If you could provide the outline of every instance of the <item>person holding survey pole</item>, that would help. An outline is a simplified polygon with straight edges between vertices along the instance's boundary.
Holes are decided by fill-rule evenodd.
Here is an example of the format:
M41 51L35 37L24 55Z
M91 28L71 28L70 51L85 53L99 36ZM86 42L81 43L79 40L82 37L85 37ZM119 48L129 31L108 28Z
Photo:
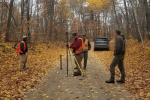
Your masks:
M67 46L69 47L67 48L72 48L73 50L73 51L75 58L75 63L77 67L77 72L74 72L74 76L80 76L82 73L82 64L81 64L83 57L83 41L82 36L77 34L78 33L73 33L73 36L74 40L72 44Z

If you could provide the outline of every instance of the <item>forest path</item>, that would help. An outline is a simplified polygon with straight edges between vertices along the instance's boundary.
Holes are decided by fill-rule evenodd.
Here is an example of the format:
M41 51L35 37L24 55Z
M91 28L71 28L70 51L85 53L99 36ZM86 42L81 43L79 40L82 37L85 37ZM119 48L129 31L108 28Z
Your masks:
M69 59L69 74L67 78L66 65L66 60L64 57L63 62L63 70L60 70L59 65L59 63L55 65L57 66L51 70L48 75L43 78L41 83L37 85L35 90L29 93L26 98L23 99L26 100L132 100L130 93L124 88L123 87L122 85L115 82L114 84L108 84L104 82L108 79L109 79L109 73L97 58L93 53L94 52L93 49L89 51L89 55L87 69L83 72L85 73L84 77L80 76L73 76L73 72L71 67L71 63ZM102 52L100 51L99 51L97 52ZM73 61L73 56L72 59Z

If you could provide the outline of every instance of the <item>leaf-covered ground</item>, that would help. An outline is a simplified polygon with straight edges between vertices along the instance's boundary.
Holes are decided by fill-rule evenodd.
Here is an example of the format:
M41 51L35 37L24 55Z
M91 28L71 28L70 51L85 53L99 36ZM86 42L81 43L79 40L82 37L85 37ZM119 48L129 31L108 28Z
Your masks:
M128 90L132 94L138 99L150 100L150 47L146 46L145 48L140 44L136 41L132 39L130 40L128 40L126 44L126 51L124 63L126 74L126 83L124 85ZM109 71L109 67L113 59L114 41L112 41L110 42L111 48L110 46L110 51L96 51L95 54L99 56L98 57L102 63L102 64L106 66ZM120 77L120 72L117 66L116 69L116 78L119 79Z
M20 72L19 69L20 59L20 55L18 54L16 49L12 48L14 44L10 43L0 43L0 100L4 100L5 97L5 100L17 100L25 96L24 94L30 91L32 91L32 89L36 83L40 82L41 77L47 74L48 74L49 71L52 66L53 68L53 64L55 64L58 60L59 62L60 53L61 55L64 54L65 56L65 48L61 45L63 45L63 43L59 43L59 45L50 43L48 44L38 44L36 45L34 44L30 46L28 53L27 65L29 68L28 70Z
M39 44L35 46L30 46L30 48L28 54L27 66L30 68L26 71L21 72L19 71L20 57L15 49L12 48L14 44L10 43L0 43L0 99L5 100L17 100L25 96L25 94L32 90L36 83L40 82L41 77L47 74L48 74L49 71L59 59L60 54L64 54L64 56L66 52L65 47L61 46L65 44L59 44L59 46L55 44L50 43L48 44ZM143 48L143 46L136 41L132 40L128 40L126 44L126 53L124 63L126 74L126 82L124 85L130 93L134 95L136 99L140 99L149 100L150 98L150 68L150 49L147 45L147 47ZM100 60L102 64L106 66L108 70L113 58L114 42L115 41L111 41L110 43L111 47L111 51L98 51L94 52L96 58ZM120 73L118 69L118 67L116 67L116 79L120 79Z
M25 96L28 96L22 100L133 100L132 97L128 91L121 85L117 83L113 84L107 84L106 85L105 80L109 78L109 74L108 72L97 58L98 57L95 57L93 49L91 49L88 54L88 61L86 70L84 70L84 77L80 76L73 76L72 65L73 64L73 67L77 67L76 66L74 62L71 64L71 58L73 62L74 57L72 56L70 57L69 55L68 72L68 78L67 75L67 70L66 58L65 60L64 58L62 64L63 68L61 71L59 67L52 68L49 73L46 77L42 78L42 83L38 84L34 90ZM56 66L59 66L59 64L56 64ZM76 71L76 69L73 70Z

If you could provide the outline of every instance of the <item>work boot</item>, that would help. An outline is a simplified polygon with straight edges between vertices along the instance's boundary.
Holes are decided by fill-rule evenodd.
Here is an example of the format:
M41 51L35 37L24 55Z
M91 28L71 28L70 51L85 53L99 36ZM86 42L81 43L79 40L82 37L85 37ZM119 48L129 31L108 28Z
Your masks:
M78 76L81 76L81 73L78 73Z
M73 68L76 69L78 69L78 67Z
M104 82L108 83L115 83L114 80L115 79L110 79Z
M25 66L24 70L28 70L30 68L26 67Z
M80 76L81 74L77 72L73 72L75 73L72 75L76 76Z
M24 69L20 69L20 71L24 71Z
M125 83L125 80L121 79L116 81L119 83Z

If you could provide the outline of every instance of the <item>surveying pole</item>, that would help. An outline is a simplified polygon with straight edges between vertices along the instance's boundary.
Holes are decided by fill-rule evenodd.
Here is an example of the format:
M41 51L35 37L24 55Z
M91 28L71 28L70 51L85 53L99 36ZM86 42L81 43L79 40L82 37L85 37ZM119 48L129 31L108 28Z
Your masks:
M66 43L67 41L67 77L68 75L68 32L66 32L66 36L67 40Z

